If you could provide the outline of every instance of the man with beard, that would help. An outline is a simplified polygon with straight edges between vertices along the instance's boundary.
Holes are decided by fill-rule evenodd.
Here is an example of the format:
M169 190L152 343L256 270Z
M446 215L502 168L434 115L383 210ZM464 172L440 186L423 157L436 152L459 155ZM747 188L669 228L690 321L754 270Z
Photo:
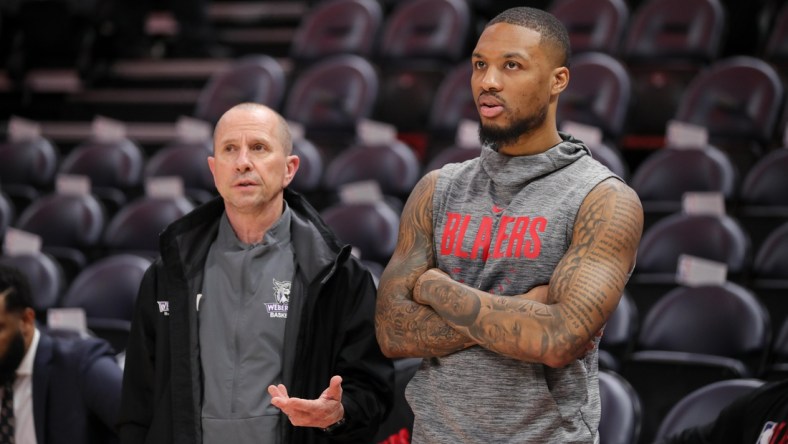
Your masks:
M114 436L113 430L120 402L122 371L115 360L113 352L105 341L93 338L86 339L53 337L37 328L29 284L25 276L16 269L0 265L0 384L2 395L2 411L0 415L0 442L21 444L36 443L42 444L105 443Z
M600 331L617 304L633 267L642 228L642 210L637 194L591 156L582 142L556 130L556 103L569 81L569 44L566 30L555 17L538 9L519 7L502 12L485 27L472 54L473 73L471 84L481 122L480 137L483 147L480 157L460 164L450 164L425 176L416 186L403 210L397 248L380 280L376 313L376 337L388 357L416 357L424 359L405 392L414 413L413 443L590 443L599 441L600 407L596 342Z

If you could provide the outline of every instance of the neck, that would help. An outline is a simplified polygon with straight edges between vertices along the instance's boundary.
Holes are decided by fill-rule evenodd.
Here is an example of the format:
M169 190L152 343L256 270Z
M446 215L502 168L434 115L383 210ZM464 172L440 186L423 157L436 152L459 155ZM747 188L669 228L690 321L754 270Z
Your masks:
M240 241L246 244L257 244L262 242L266 233L280 218L284 210L284 202L280 200L277 202L273 202L267 207L254 212L243 212L227 207L225 210L227 214L230 225Z
M500 147L498 151L502 154L512 156L522 156L539 154L548 150L563 141L554 125L551 126L546 126L523 135L516 142L512 144Z

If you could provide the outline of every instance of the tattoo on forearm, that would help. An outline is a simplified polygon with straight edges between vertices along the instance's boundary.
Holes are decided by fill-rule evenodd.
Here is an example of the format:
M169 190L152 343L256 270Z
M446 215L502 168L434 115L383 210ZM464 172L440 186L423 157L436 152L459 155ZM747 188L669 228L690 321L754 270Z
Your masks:
M454 327L480 344L497 352L522 359L539 360L549 352L570 360L584 353L585 348L612 311L610 300L623 290L642 226L639 203L633 192L617 183L602 183L585 203L577 217L572 245L556 268L550 283L548 299L549 306L522 299L495 296L447 281L422 282L422 286L429 285L432 305L440 315Z
M449 325L429 307L412 301L412 293L416 280L435 263L433 247L432 229L432 195L437 176L433 174L425 177L417 184L403 210L397 246L391 261L381 278L376 314L376 328L377 336L382 348L391 356L442 356L464 348L472 343L468 338Z
M382 277L376 318L381 346L398 356L441 356L474 344L479 344L496 352L520 359L546 362L543 358L548 354L557 362L565 362L583 354L588 342L603 324L614 308L613 300L624 289L642 231L642 208L634 191L617 181L604 181L587 197L576 218L571 246L557 266L550 281L547 305L521 298L495 296L458 283L443 275L426 275L420 281L422 296L429 299L431 307L415 303L411 297L417 279L434 266L431 203L434 176L429 180L422 180L405 207L398 245L394 258Z

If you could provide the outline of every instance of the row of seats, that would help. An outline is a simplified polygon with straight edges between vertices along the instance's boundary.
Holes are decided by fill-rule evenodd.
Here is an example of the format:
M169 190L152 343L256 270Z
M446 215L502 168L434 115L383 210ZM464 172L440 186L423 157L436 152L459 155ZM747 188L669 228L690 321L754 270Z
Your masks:
M206 84L196 106L195 116L214 123L228 107L241 101L258 101L281 111L285 117L305 126L308 137L319 145L340 148L353 140L356 123L363 119L373 119L393 124L400 133L423 135L413 144L416 150L441 148L453 142L458 125L464 120L479 121L469 86L472 66L468 60L452 64L447 71L440 70L431 83L420 80L418 73L412 72L397 82L399 87L387 86L385 78L392 72L356 55L340 55L322 59L293 77L288 77L278 61L265 55L256 55L238 60L225 71L217 74ZM667 115L661 115L650 108L658 106L653 102L636 98L630 70L620 61L603 53L585 53L575 56L572 62L572 80L559 101L557 116L559 124L572 121L598 127L606 141L614 145L624 144L632 118L652 119L656 134L664 134L668 120L676 120L704 127L708 130L711 143L731 153L735 161L745 170L780 138L785 125L779 121L784 105L784 86L777 71L763 60L748 56L739 56L723 59L693 76L675 100L675 104ZM636 106L649 107L648 112L638 110Z
M197 205L216 194L205 158L210 154L210 142L175 142L160 149L146 161L140 149L128 140L112 143L89 141L76 147L61 162L55 148L43 138L30 142L0 144L0 183L12 202L9 223L24 211L36 199L50 192L56 173L82 175L91 178L92 192L103 202L106 217L111 217L127 203L141 195L142 178L176 176L182 179L186 196ZM753 251L758 249L767 235L788 217L788 202L782 190L787 186L784 170L788 164L788 149L775 150L758 162L742 180L726 155L711 145L702 149L683 149L667 147L652 154L635 170L630 183L643 201L647 229L663 218L680 210L686 192L717 192L727 201L729 215L735 218L729 225L742 224L744 232L741 243L750 243ZM367 146L362 144L349 147L327 162L317 147L305 139L297 140L294 150L301 158L300 170L293 185L294 190L308 193L319 210L335 203L340 187L354 182L375 181L397 211L422 174L447 162L464 160L477 156L480 148L447 148L438 153L425 167L408 146L398 141ZM626 179L627 172L619 152L604 145L591 145L592 154ZM738 258L731 270L738 273L742 263Z
M788 356L788 345L785 341L788 316L784 309L781 315L771 315L756 294L748 288L729 281L722 284L712 284L697 286L677 286L665 293L647 310L641 310L637 305L639 296L628 288L623 295L619 305L607 323L600 346L600 366L607 369L624 372L637 361L646 356L642 351L696 353L726 358L725 366L731 367L733 372L748 376L778 379L786 374L784 365ZM783 292L783 306L788 302ZM773 365L779 362L783 367Z
M227 106L220 102L257 101L281 108L287 117L310 126L343 126L349 120L372 116L395 124L402 132L421 130L438 113L458 116L476 118L473 110L464 116L466 108L458 99L440 103L438 87L452 75L444 75L469 54L468 40L474 29L468 5L460 0L415 0L398 4L385 18L378 3L373 0L342 0L318 3L302 20L289 56L296 68L287 73L276 61L254 56L255 60L237 67L238 73L227 80L211 79L194 114L213 122ZM776 114L771 103L760 104L762 110L753 110L742 97L761 96L779 105L782 95L779 91L746 92L741 80L726 92L724 103L710 105L704 95L690 110L677 108L686 83L702 76L700 65L691 71L682 64L677 68L664 59L714 62L725 22L721 4L715 0L653 0L639 7L630 23L626 5L620 0L597 0L575 4L578 0L556 1L550 9L567 24L577 56L573 63L573 80L559 115L599 125L607 134L617 138L634 121L648 119L658 134L662 134L668 117L701 122L711 111L727 114L711 133L747 124L737 131L749 131L760 144L774 136ZM354 60L345 60L351 66L306 75L328 60L351 54L367 61L369 66ZM625 28L627 49L620 55L600 41L621 41ZM774 34L781 32L788 13L787 7L774 26ZM468 62L460 63L467 73L459 75L461 88L467 91ZM685 79L677 83L671 79L670 69L682 71ZM665 100L672 101L666 112L660 111ZM453 97L456 89L442 95Z
M636 390L624 377L614 371L604 370L599 373L599 384L601 403L600 444L643 444L657 442L678 434L685 429L704 425L714 420L721 411L736 400L751 393L768 382L757 378L733 378L706 383L684 394L673 403L667 406L661 416L655 420L645 408L642 398Z
M107 339L118 353L125 349L138 291L143 275L151 263L151 259L133 254L117 254L107 256L91 264L81 271L71 282L67 281L57 261L47 253L39 252L12 256L6 255L0 256L0 261L3 265L17 268L29 277L34 298L33 302L39 321L43 325L47 325L47 311L54 308L82 308L85 313L87 327L94 335Z
M472 2L457 0L415 0L408 2L392 2L369 0L335 0L315 3L299 22L288 54L296 60L311 60L337 53L354 53L370 57L396 58L428 55L443 58L455 58L467 52L482 23L490 18ZM738 18L729 16L720 2L711 0L678 1L674 0L653 0L631 6L623 0L555 0L544 5L567 26L575 52L593 50L638 59L662 57L711 60L719 53L728 23ZM75 7L75 3L61 0L41 1L37 11L51 12L52 17L66 18L49 39L51 46L69 50L68 55L79 55L91 49L84 47L88 42L77 45L57 41L56 37L69 35L72 39L89 38L105 18L99 8ZM6 17L6 25L17 34L23 45L19 49L35 55L52 49L41 43L41 33L28 24L31 7L22 1L20 6L0 9ZM768 28L769 37L762 52L777 57L786 53L779 43L781 29L778 22Z
M113 142L86 141L78 145L62 158L58 149L45 139L0 143L0 182L20 211L42 191L51 190L56 174L74 174L89 176L96 191L113 211L132 197L138 195L144 178L165 176L177 176L183 178L186 194L196 202L203 202L214 194L213 182L205 160L212 150L210 140L194 142L176 140L161 147L147 160L141 148L129 140ZM720 192L733 211L739 206L788 207L784 193L779 192L786 186L784 171L788 157L788 149L776 149L763 156L744 175L727 153L712 145L683 149L669 145L651 154L632 172L619 148L604 143L589 144L592 155L633 186L644 203L648 226L653 219L679 210L683 195L688 192ZM420 175L448 163L466 160L478 155L480 147L447 146L434 152L424 161L407 145L399 141L369 145L355 142L330 156L307 138L295 141L295 152L302 157L302 165L293 187L300 191L310 192L325 189L332 191L344 183L362 180L376 180L386 193L405 198Z
M753 378L776 381L788 378L788 317L772 320L751 292L732 283L721 286L681 287L668 293L649 311L642 324L638 324L634 310L634 297L625 294L618 308L607 324L600 346L600 369L619 373L631 387L640 408L629 413L639 415L640 441L633 440L620 442L650 442L655 437L664 437L666 432L659 425L667 421L687 425L668 412L693 390L720 381Z

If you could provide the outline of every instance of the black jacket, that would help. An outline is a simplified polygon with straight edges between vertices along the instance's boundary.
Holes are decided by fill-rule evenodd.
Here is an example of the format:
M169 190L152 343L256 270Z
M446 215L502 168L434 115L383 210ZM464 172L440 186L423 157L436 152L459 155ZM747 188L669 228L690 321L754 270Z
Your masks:
M119 405L122 370L117 364L114 353L106 341L94 338L80 339L70 339L52 336L40 330L40 338L34 361L32 381L33 415L36 439L39 444L106 443L111 439L112 426L116 420Z
M331 376L337 374L343 377L343 402L348 422L330 436L315 428L292 427L286 417L282 417L283 443L371 442L391 406L393 394L393 365L379 350L374 331L375 286L370 273L350 253L350 247L341 245L316 212L298 193L285 190L285 198L293 214L291 226L296 263L284 340L283 363L283 381L291 396L315 400L327 386ZM169 226L160 237L160 256L145 274L140 289L127 351L119 427L121 443L201 443L200 404L202 389L195 303L197 294L201 292L204 265L210 245L214 241L224 209L223 201L219 198L205 204Z

